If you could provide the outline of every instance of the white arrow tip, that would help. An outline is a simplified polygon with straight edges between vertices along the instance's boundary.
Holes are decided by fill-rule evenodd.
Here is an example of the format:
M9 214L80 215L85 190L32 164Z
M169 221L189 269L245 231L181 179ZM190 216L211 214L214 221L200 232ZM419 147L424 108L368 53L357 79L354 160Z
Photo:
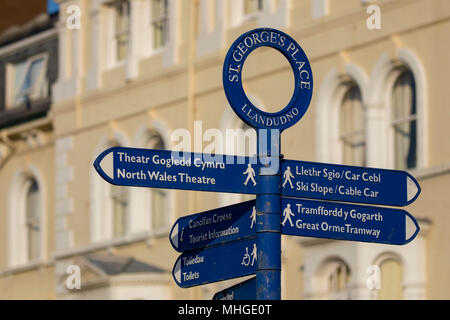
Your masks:
M171 232L170 236L172 243L176 249L177 247L178 249L178 223L176 223L173 228Z
M414 220L408 215L406 215L405 220L405 240L408 241L413 240L411 239L418 231L418 226Z
M114 177L113 168L114 168L113 163L113 152L110 152L103 158L99 164L100 167L105 174L111 179L115 178Z
M407 176L407 200L408 202L412 200L417 194L419 192L419 188L416 182L409 176Z
M181 259L178 259L174 267L173 274L175 278L175 280L179 283L181 283Z

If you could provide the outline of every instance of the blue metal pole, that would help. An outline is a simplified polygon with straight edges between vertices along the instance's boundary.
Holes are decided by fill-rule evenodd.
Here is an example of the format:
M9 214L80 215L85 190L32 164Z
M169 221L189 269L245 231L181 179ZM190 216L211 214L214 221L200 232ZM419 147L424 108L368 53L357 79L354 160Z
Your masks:
M258 194L256 198L257 224L257 240L258 264L256 274L256 300L281 300L281 200L280 196L281 192L280 135L280 130L272 130L260 129L258 132L258 157L262 165L259 172L259 187Z

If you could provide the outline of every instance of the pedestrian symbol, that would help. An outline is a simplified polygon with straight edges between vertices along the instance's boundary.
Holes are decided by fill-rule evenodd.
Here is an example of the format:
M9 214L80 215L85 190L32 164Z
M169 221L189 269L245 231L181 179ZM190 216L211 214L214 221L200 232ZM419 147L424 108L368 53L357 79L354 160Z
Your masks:
M284 219L282 223L283 226L285 226L285 224L288 220L290 225L292 228L294 225L291 219L291 215L293 217L294 215L291 209L291 205L289 204L286 205L288 206L284 209L283 213Z
M252 213L250 217L251 219L251 227L250 227L252 230L254 223L256 223L256 210L255 205L252 210Z
M292 174L290 166L287 166L286 170L285 170L283 175L284 181L282 187L284 188L287 182L288 183L289 183L291 189L293 189L294 188L291 180L295 176Z
M256 186L255 175L256 175L255 171L252 167L251 164L248 164L247 170L243 173L243 175L247 175L247 177L244 183L244 184L246 187L250 179L253 183L253 186Z

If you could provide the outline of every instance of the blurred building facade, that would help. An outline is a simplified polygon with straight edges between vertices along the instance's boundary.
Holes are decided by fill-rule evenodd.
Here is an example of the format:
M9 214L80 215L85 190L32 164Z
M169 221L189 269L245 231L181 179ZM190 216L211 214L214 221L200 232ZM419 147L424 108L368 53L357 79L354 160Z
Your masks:
M449 112L450 92L447 87L450 22L450 3L446 0L298 0L114 0L59 0L60 14L32 19L1 47L0 155L0 298L83 299L209 299L218 291L243 280L237 279L189 289L178 289L170 273L178 255L171 247L168 236L172 224L178 217L245 200L246 196L221 194L115 187L102 180L92 167L93 159L110 146L171 149L178 143L170 137L180 127L203 141L203 145L192 143L192 150L201 152L210 142L202 133L208 129L246 129L228 105L222 86L222 66L228 47L240 34L257 27L275 27L291 35L304 49L311 63L314 79L313 100L304 118L282 135L282 152L286 158L408 170L419 180L422 190L418 200L406 209L419 221L421 230L416 239L404 247L282 236L282 298L290 299L450 299L450 237L446 228L450 226L450 145ZM272 113L286 105L293 91L292 70L282 55L269 48L260 48L251 54L243 70L246 94L262 108ZM367 7L376 3L381 13L381 29L369 29ZM72 266L79 266L81 274L81 289L71 288L66 283ZM378 290L370 290L367 283L376 268L382 275ZM254 146L217 151L252 153Z

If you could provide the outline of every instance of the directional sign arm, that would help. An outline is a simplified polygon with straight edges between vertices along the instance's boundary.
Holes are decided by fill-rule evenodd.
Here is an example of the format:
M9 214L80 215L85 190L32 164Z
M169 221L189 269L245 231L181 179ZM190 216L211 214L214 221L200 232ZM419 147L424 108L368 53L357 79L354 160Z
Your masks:
M371 168L300 161L287 160L283 160L282 165L282 196L324 200L398 206L404 206L408 205L416 200L421 190L417 181L408 173L404 171Z
M238 241L223 245L199 250L188 251L179 256L172 271L173 277L179 287L186 288L200 285L240 277L255 274L257 265L258 252L255 239L245 239L247 240Z
M166 150L138 149L134 148L114 147L101 153L94 163L94 167L103 179L114 185L173 189L251 194L258 194L258 189L255 172L259 172L257 158L184 152L178 152Z
M248 201L207 211L201 213L185 216L178 219L173 226L169 238L174 249L181 252L212 246L255 236L256 232L256 217L255 200Z
M360 205L289 198L282 198L282 233L289 235L365 242L379 243L397 245L403 245L408 243L414 239L420 230L418 223L409 213L403 210L383 207L364 206Z

